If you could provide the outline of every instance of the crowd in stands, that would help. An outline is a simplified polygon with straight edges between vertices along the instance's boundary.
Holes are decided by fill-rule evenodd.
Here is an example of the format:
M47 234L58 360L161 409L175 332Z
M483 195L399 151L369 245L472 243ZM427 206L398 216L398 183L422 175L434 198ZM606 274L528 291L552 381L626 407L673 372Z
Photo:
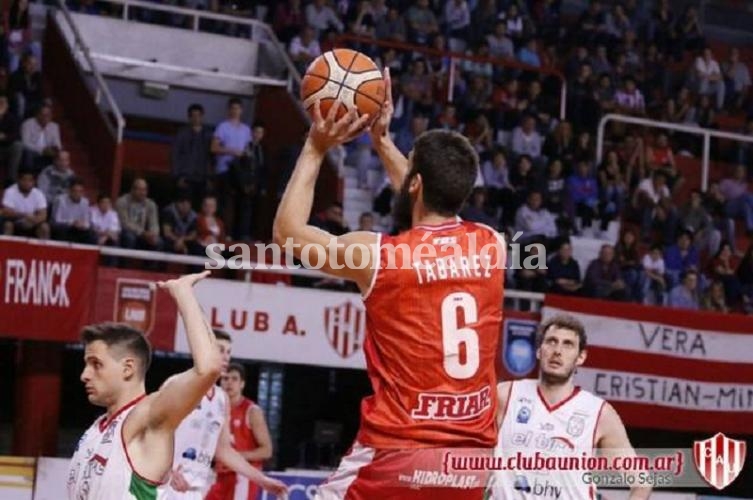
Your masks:
M748 182L753 174L753 144L742 143L712 149L712 158L729 164L729 170L715 172L705 193L680 168L680 157L701 155L700 140L693 136L611 122L602 158L597 163L596 130L602 115L615 113L703 127L719 127L719 117L740 115L748 118L742 133L753 136L753 107L750 72L737 47L722 55L709 47L694 4L676 12L667 0L608 2L593 0L577 16L564 16L561 0L301 0L242 2L187 0L178 5L261 19L270 24L300 71L323 52L337 45L337 34L348 33L396 45L348 42L391 70L395 111L391 131L397 147L406 154L419 134L430 128L453 129L467 136L481 157L481 168L475 189L461 216L493 226L523 244L542 243L548 254L547 269L517 270L511 275L511 288L698 309L753 312L753 193ZM12 32L20 16L11 9L4 34L5 97L0 97L0 153L17 183L7 190L3 202L5 231L199 255L206 244L230 238L249 241L259 197L266 195L270 165L264 156L263 126L243 124L241 103L230 101L227 120L212 130L204 124L201 105L188 108L189 123L176 135L172 151L172 177L179 193L172 204L161 209L148 198L147 181L138 178L112 208L104 196L89 210L46 105L34 48ZM393 196L389 187L368 185L369 171L381 168L365 134L347 146L345 163L357 167L359 188L373 190L375 211L360 218L363 228L388 219ZM573 239L584 236L604 240L598 256L583 270L573 258ZM312 220L335 234L346 231L341 205L333 205ZM109 14L113 5L80 0L71 5L82 13ZM148 17L142 20L180 26L188 22L179 16ZM560 73L567 84L566 119L561 117ZM615 223L621 228L617 241L608 241ZM228 34L244 37L244 32L217 25ZM535 244L524 251L528 256L542 248ZM400 43L431 49L404 50Z

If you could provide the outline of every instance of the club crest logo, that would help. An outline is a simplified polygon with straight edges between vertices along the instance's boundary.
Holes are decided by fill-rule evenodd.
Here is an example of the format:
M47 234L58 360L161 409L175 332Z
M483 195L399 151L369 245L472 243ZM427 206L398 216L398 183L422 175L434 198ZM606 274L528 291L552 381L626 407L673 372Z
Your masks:
M505 369L514 377L523 377L529 374L536 366L535 345L536 322L532 321L511 319L504 320L503 330L502 357Z
M723 489L734 481L740 473L743 467L746 455L746 441L731 439L718 432L714 437L701 441L695 441L693 447L694 462L700 474L708 484L719 490Z
M327 338L331 346L341 357L346 359L359 351L362 346L366 328L365 313L363 309L357 306L350 301L348 301L338 306L332 307L325 307L324 312L324 326Z
M529 420L531 416L531 408L527 406L524 406L520 408L516 417L516 423L526 424Z
M116 283L114 313L114 321L127 324L141 331L148 336L151 332L154 326L156 306L156 291L151 288L149 281L136 279L118 278Z
M585 425L585 416L581 414L577 414L572 415L568 421L566 431L568 434L574 437L578 437L582 435L584 431Z

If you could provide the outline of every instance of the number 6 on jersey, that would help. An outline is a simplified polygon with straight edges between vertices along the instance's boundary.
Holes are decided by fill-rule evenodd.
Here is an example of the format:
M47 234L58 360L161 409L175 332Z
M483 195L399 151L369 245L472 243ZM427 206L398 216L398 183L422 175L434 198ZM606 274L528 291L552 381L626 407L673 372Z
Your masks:
M471 378L477 371L479 367L479 341L477 332L473 329L467 327L459 328L458 309L462 314L462 324L471 324L477 322L478 318L477 301L471 294L463 292L457 292L449 295L443 299L441 307L443 349L444 353L444 369L449 376L461 380ZM461 363L460 350L461 343L465 345L465 361Z

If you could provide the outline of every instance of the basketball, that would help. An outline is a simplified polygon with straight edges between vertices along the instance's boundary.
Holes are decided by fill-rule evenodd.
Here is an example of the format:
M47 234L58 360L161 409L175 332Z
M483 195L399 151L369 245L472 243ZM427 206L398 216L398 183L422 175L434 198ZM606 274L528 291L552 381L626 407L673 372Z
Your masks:
M372 59L360 52L348 49L334 49L319 56L310 64L301 82L301 98L304 108L313 117L314 104L319 100L322 117L326 116L332 105L338 101L343 105L338 111L337 118L341 117L351 109L356 109L359 117L368 114L372 120L378 117L385 98L385 84L382 73Z

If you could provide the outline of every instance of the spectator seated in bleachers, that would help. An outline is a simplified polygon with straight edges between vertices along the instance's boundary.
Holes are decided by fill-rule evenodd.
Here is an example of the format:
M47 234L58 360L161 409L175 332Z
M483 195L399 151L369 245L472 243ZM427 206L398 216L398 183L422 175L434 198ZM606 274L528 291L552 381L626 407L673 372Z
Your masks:
M121 247L134 249L159 250L161 246L158 208L155 202L147 197L148 193L148 185L145 179L137 178L133 182L130 192L123 195L116 201L115 208L119 216L121 227Z
M547 278L549 285L549 292L564 295L571 295L576 296L581 294L583 285L581 275L580 267L577 261L572 258L572 245L567 241L563 241L560 246L556 254L550 258L547 264Z
M98 197L96 206L90 207L90 216L91 228L94 233L97 245L108 246L119 246L121 229L120 221L118 215L112 208L111 200L108 195L102 194Z
M729 55L729 59L722 64L725 86L726 103L727 107L734 110L744 108L746 103L751 85L751 80L750 71L746 63L740 60L740 53L738 47L731 47Z
M342 204L338 202L334 202L322 213L314 216L311 221L311 224L322 229L335 236L340 236L350 231L350 230L344 222L343 215L343 208Z
M742 294L740 281L737 275L737 270L740 264L739 259L735 256L729 243L723 242L718 251L708 265L707 276L712 280L722 283L727 303L732 306L736 306L741 299Z
M363 212L359 217L359 225L356 231L365 231L369 232L375 230L374 223L375 223L373 214L369 212Z
M693 81L698 94L703 95L715 96L715 106L717 110L722 110L725 100L725 89L724 80L719 63L715 59L711 48L704 48L701 55L696 58L694 65Z
M620 267L615 258L614 246L605 243L601 248L599 256L590 263L587 269L584 281L584 291L587 296L600 299L623 301L628 299L628 292L626 284L622 278Z
M662 306L666 304L667 298L667 285L665 277L665 264L661 245L651 245L650 250L643 257L641 262L643 271L645 275L642 283L643 287L642 294L643 299L642 304Z
M52 164L45 167L40 173L37 179L37 187L42 191L50 205L62 194L68 190L75 177L75 173L70 167L70 155L68 151L62 150L58 150Z
M198 236L197 216L196 212L192 210L190 197L186 194L179 194L176 198L174 202L169 205L162 211L161 222L163 241L165 250L178 254L203 255L205 250L197 241Z
M632 204L634 209L638 211L641 222L641 235L642 239L646 240L650 239L650 232L654 215L657 207L662 198L667 198L671 195L666 184L666 175L660 171L655 171L651 177L647 177L640 182L634 194Z
M697 249L693 244L694 233L686 229L678 235L676 243L665 249L664 256L668 285L670 289L679 282L681 274L690 270L698 271L700 264L700 257Z
M518 209L515 218L515 232L519 231L524 234L518 239L519 243L524 244L534 242L549 242L549 240L555 238L558 234L556 225L555 216L545 208L542 207L542 194L538 191L532 191L528 194L526 203Z
M576 170L567 180L566 186L572 208L571 217L576 216L580 219L581 223L580 229L591 228L593 220L598 217L599 194L597 181L591 170L591 165L586 161L578 161Z
M526 246L521 245L519 248L526 249L520 260L523 264L530 262L533 268L524 265L515 270L514 276L515 282L515 288L521 290L542 293L547 292L547 270L542 265L546 259L544 246L537 244Z
M88 199L84 195L84 183L79 179L74 178L70 182L68 189L56 197L52 204L51 233L53 238L57 240L89 244L96 243L96 235L91 229L91 217Z
M306 69L312 61L322 53L322 51L314 29L309 26L304 26L298 35L292 38L288 51L289 55L296 67L299 73L305 73Z
M681 227L689 228L694 232L695 236L694 244L701 252L705 252L710 255L716 254L719 249L722 239L721 231L714 227L713 220L710 214L703 204L703 197L700 190L693 190L690 199L683 208L680 213L679 223Z
M464 209L461 211L460 216L464 219L469 221L481 223L489 226L498 230L497 221L486 212L486 190L482 187L476 187L471 194Z
M739 280L741 287L742 310L748 314L753 313L753 244L751 244L741 261L737 269L736 274Z
M615 247L615 258L620 268L621 276L625 283L628 294L628 300L635 302L641 302L643 297L643 282L645 278L643 271L638 243L635 233L629 229L624 231Z
M52 108L45 103L37 110L36 115L25 120L21 127L21 136L24 148L24 158L23 163L25 168L38 170L50 164L54 159L58 150L62 149L62 145L59 125L52 120Z
M713 281L706 291L703 295L700 305L701 309L704 310L720 313L728 313L731 311L726 298L724 284L719 281Z
M197 240L198 244L205 248L210 244L225 243L227 238L224 222L217 214L217 202L216 197L209 195L203 199L200 212L197 218Z
M29 53L24 55L18 68L11 75L9 83L9 92L11 99L11 110L21 119L26 119L40 107L43 105L45 97L42 85L42 77L38 67L37 59L33 54Z
M670 290L668 301L668 305L671 307L686 309L697 310L700 308L698 293L699 283L699 277L697 271L691 269L680 274L680 282Z
M6 178L9 183L16 179L21 162L23 153L23 145L20 139L20 128L19 121L15 115L9 110L9 104L7 96L0 94L0 164L6 166L5 173Z
M16 183L5 190L3 194L1 218L3 222L3 234L7 235L26 236L36 237L40 239L49 239L50 229L47 219L48 213L48 205L43 193L35 187L35 180L32 172L24 170L20 172Z
M725 178L719 184L719 190L726 203L725 208L727 215L732 218L744 220L748 235L753 235L753 193L750 192L748 182L746 176L746 169L744 165L736 165L732 178Z

